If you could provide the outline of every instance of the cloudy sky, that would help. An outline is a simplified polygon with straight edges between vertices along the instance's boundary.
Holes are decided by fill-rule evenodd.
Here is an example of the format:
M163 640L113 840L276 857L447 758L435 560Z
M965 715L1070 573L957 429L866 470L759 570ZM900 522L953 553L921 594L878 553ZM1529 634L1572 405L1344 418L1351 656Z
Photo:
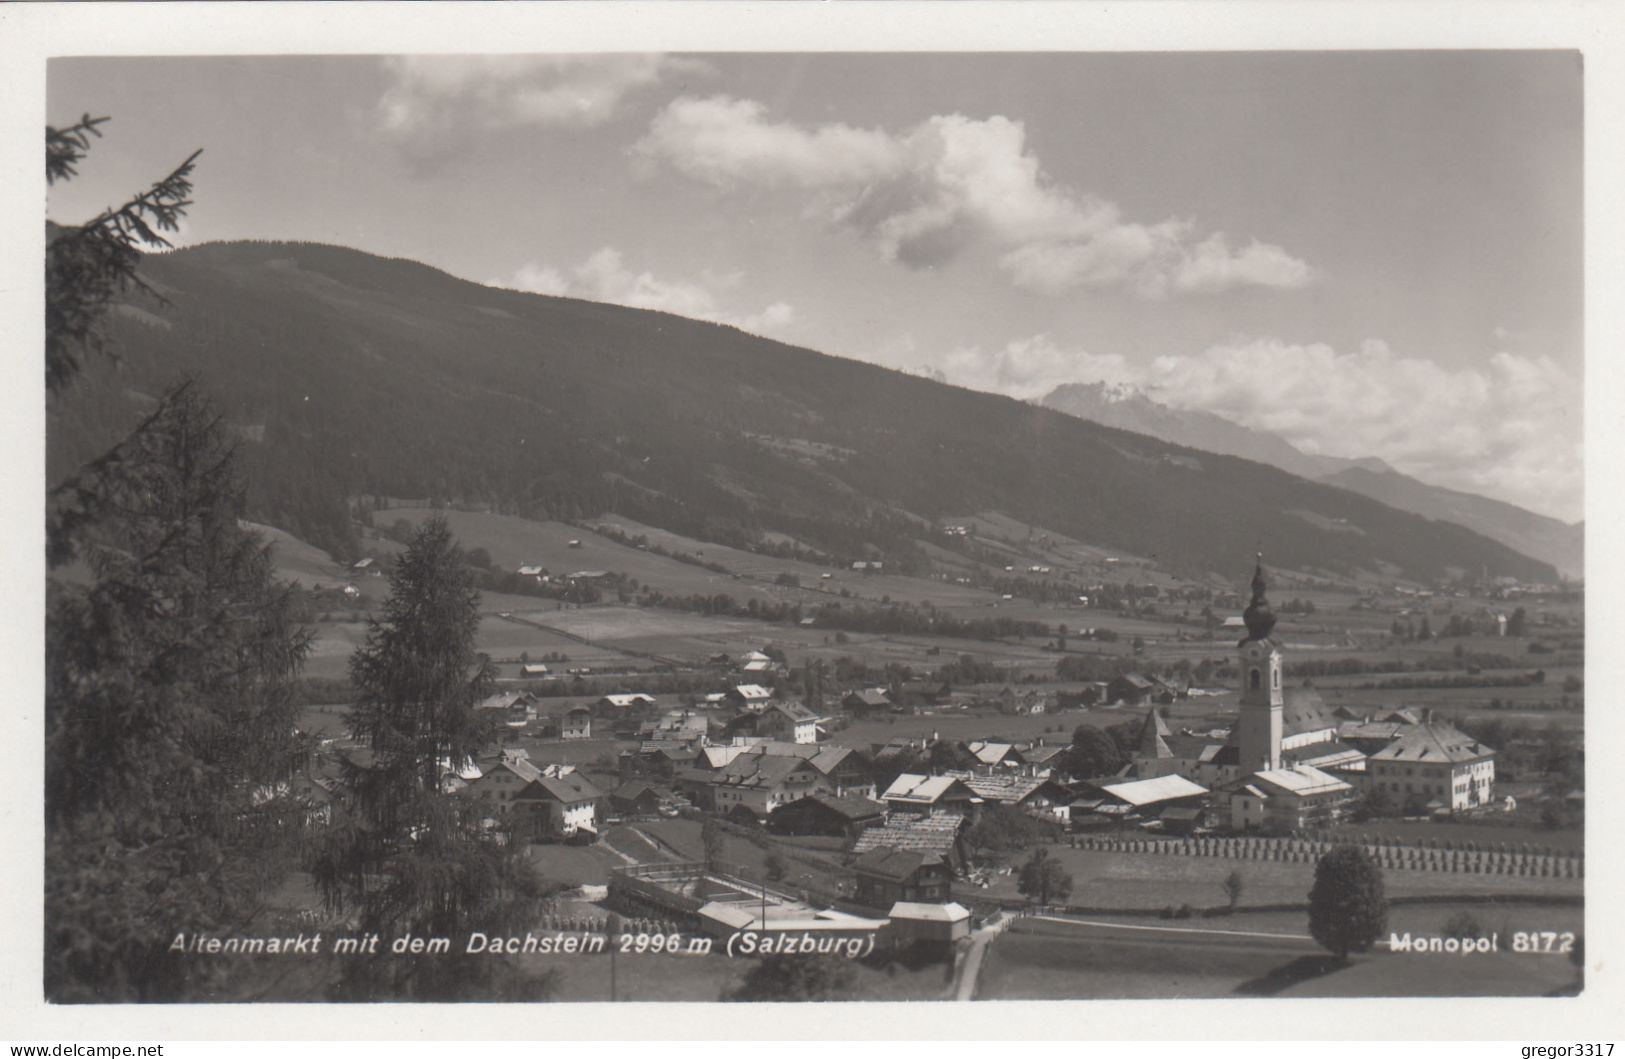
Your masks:
M1175 407L1204 409L1279 434L1308 452L1378 457L1427 481L1493 496L1565 519L1581 518L1582 246L1580 61L1572 52L1401 53L624 55L53 60L49 68L48 120L65 125L86 111L114 116L79 180L52 190L51 216L69 223L116 201L203 147L185 242L246 237L327 241L424 261L476 281L671 311L1024 399L1068 382L1126 382Z

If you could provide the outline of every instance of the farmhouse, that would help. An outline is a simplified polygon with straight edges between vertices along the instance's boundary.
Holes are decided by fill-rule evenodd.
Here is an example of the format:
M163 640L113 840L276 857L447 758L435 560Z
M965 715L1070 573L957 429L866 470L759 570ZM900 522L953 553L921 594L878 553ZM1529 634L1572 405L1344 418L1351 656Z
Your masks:
M842 708L857 717L886 712L892 709L893 704L885 689L881 688L856 689L842 698L841 703Z
M597 804L603 796L600 790L578 773L559 776L542 774L521 790L514 800L517 812L530 822L533 834L539 838L564 839L586 835L596 837L598 825Z
M1340 819L1353 794L1351 785L1312 766L1302 765L1296 767L1262 770L1252 773L1231 795L1231 827L1239 831L1261 828L1283 832L1328 825Z
M649 816L655 814L666 798L662 791L650 783L635 780L624 783L609 795L608 801L611 811L621 816Z
M774 702L769 704L759 712L745 711L727 721L723 727L723 738L734 739L756 737L802 744L816 743L818 736L818 716L799 703Z
M603 696L594 705L599 712L609 714L631 710L647 709L656 706L656 699L651 695L640 693L630 693L626 694L611 694Z
M963 770L947 770L942 774L958 779L986 804L999 804L1013 806L1032 811L1040 811L1072 802L1076 795L1065 787L1047 779L1017 774L993 774Z
M766 687L755 684L741 684L729 689L725 694L726 701L737 707L759 711L772 699L772 692Z
M560 727L560 738L567 740L582 740L591 738L592 718L592 711L588 706L580 705L567 710L562 717Z
M968 824L967 818L960 813L944 811L924 814L888 812L881 824L868 826L857 838L849 852L854 856L860 856L876 849L908 850L926 852L941 858L956 875L965 861L962 836Z
M476 704L475 709L479 711L491 711L504 723L511 727L522 727L536 718L540 700L530 691L508 691L492 695Z
M972 790L960 779L950 776L933 776L905 773L898 776L882 796L882 800L889 809L911 812L922 815L942 810L966 813L980 801Z
M919 850L876 848L858 857L851 866L855 879L855 901L873 908L890 908L897 902L943 903L947 901L954 871L941 855Z
M965 748L977 761L979 766L989 769L1015 769L1025 764L1025 759L1021 751L1012 744L977 741L966 744Z
M816 835L855 838L867 828L882 822L885 816L883 804L864 798L843 798L821 793L807 796L779 807L771 812L768 819L768 830L774 834L807 836Z
M1127 673L1108 681L1105 701L1127 705L1139 705L1149 700L1166 705L1174 702L1175 694L1173 689L1158 679L1138 673Z
M729 813L744 809L758 819L765 819L774 809L822 789L823 778L808 760L798 757L758 753L740 755L727 765L711 773L709 778L710 802L718 812Z
M521 666L520 672L522 677L544 677L550 675L550 669L546 664L538 663L526 663Z

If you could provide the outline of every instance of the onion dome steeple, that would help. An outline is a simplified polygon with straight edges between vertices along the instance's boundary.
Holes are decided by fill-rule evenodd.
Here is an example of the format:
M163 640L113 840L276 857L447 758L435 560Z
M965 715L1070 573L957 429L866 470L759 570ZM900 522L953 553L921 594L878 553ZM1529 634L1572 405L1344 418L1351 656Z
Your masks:
M1243 620L1249 633L1249 639L1259 641L1267 639L1275 626L1276 620L1265 594L1267 588L1262 562L1262 552L1257 555L1257 564L1251 585L1253 594L1251 601L1243 614Z

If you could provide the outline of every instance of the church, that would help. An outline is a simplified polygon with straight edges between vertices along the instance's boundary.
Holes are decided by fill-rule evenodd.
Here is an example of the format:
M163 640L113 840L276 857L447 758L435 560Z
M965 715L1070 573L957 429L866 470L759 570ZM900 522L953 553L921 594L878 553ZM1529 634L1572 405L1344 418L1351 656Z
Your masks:
M1494 752L1430 715L1413 723L1407 716L1390 725L1380 746L1370 746L1353 737L1370 733L1371 723L1344 710L1332 711L1315 688L1286 686L1283 645L1273 637L1276 620L1267 598L1267 584L1260 554L1252 581L1252 598L1241 619L1248 635L1238 642L1239 717L1222 743L1212 733L1174 732L1155 706L1148 711L1133 758L1133 775L1142 778L1176 774L1218 793L1220 802L1227 802L1232 829L1287 831L1330 824L1341 818L1372 777L1402 797L1394 799L1397 808L1407 799L1434 793L1426 808L1444 813L1489 803L1493 782ZM1395 761L1404 759L1407 781L1403 790L1395 781Z

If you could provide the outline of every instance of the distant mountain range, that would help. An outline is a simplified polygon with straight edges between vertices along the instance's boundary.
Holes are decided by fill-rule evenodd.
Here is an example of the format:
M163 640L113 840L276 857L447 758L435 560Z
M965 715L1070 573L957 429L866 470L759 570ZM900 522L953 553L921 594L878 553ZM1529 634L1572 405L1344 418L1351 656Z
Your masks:
M1480 534L1254 461L1202 452L1043 408L658 312L482 287L420 264L325 245L221 242L150 257L141 274L170 304L133 302L114 312L108 335L122 353L118 366L98 362L51 411L47 463L53 482L116 440L172 379L191 374L214 396L243 439L251 516L340 555L354 547L349 503L368 494L470 501L533 517L590 518L607 511L704 540L741 546L780 533L835 557L885 557L890 571L928 573L944 538L937 528L946 519L989 510L1188 575L1235 574L1261 545L1284 568L1431 579L1453 570L1550 582L1554 567Z
M1347 489L1426 518L1454 522L1551 564L1569 578L1583 577L1584 523L1570 524L1500 501L1429 484L1403 474L1376 458L1353 459L1304 453L1279 436L1240 425L1215 414L1198 410L1177 410L1153 400L1133 387L1098 382L1061 385L1039 400L1042 405L1093 422L1143 434L1204 451L1237 456L1273 465L1296 475Z

